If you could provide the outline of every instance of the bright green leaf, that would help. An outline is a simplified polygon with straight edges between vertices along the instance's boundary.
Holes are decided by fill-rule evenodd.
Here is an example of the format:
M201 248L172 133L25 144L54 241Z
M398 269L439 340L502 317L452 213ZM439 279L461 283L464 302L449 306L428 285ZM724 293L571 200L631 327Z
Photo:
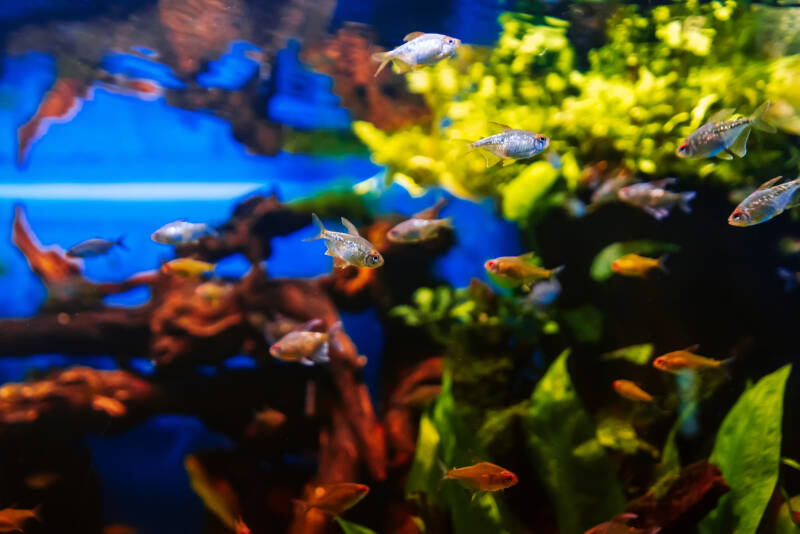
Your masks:
M654 349L653 344L646 344L634 345L622 348L616 350L602 355L601 358L605 360L624 359L638 365L643 365L647 364L652 356Z
M797 461L793 459L785 457L782 457L780 462L787 466L800 471L800 462Z
M779 470L784 389L786 381L791 370L791 365L787 365L762 379L742 394L723 421L717 435L710 461L720 467L724 478L731 488L730 492L722 497L716 509L700 523L700 533L707 534L723 532L733 534L755 534L777 482Z
M376 534L374 530L346 521L340 517L336 517L336 521L340 526L345 534Z
M596 255L592 263L590 270L590 274L593 279L597 281L604 281L612 276L611 264L617 259L625 254L634 253L649 256L676 252L680 249L677 245L670 243L647 240L639 240L637 241L617 242L607 246Z
M533 464L541 481L547 490L556 513L559 529L562 534L579 534L623 511L625 502L620 485L603 449L595 440L595 427L582 405L572 384L567 368L568 351L564 351L552 364L535 389L525 421L528 434L528 444Z

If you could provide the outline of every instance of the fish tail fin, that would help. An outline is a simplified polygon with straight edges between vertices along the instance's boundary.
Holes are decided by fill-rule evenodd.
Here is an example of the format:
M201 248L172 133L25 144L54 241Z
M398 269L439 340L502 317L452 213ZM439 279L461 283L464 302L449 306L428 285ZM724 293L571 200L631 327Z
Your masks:
M329 352L329 343L330 342L326 341L319 346L310 356L311 362L316 363L327 363L330 361Z
M688 191L681 194L680 204L679 205L681 210L686 213L691 213L691 208L690 203L696 196L696 191Z
M784 280L784 292L790 292L794 291L797 287L797 280L793 273L786 269L781 267L777 271L780 278Z
M670 273L667 267L666 266L666 262L669 258L669 254L662 254L658 259L658 268L663 272L668 275Z
M325 237L326 230L322 222L316 213L312 213L312 219L314 223L319 229L319 233L315 236L303 239L306 242L321 239Z
M466 145L466 150L458 156L459 158L463 157L469 154L478 149L479 148L475 146L475 142L465 139L460 138L456 138L452 140ZM488 158L487 160L487 167L488 165Z
M561 265L552 269L550 274L550 278L553 278L559 274L565 269L565 265Z
M372 55L372 59L376 61L380 62L380 64L374 75L376 78L380 72L391 62L392 58L389 52L380 52Z
M33 509L34 518L40 523L44 523L44 520L42 510L42 506L44 506L40 503L41 504L36 505Z
M738 356L736 355L732 355L726 359L721 361L719 367L724 374L725 378L730 379L732 378L732 368L737 360Z
M125 244L124 240L126 236L127 235L123 234L116 239L115 244L124 250L129 251L129 247Z
M448 216L442 220L442 225L447 228L452 229L456 228L454 227L453 216Z
M768 99L757 108L750 118L752 126L757 129L770 133L775 133L777 130L775 126L767 122L763 119L763 115L767 112L770 106L770 102Z
M449 471L448 467L447 466L441 458L437 458L437 465L441 471L442 477L440 480L440 483L450 478Z

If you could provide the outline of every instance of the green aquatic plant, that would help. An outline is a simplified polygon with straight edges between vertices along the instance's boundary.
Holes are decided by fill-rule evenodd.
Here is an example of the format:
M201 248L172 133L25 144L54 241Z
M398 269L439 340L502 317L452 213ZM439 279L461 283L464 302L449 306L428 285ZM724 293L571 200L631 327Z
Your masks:
M477 437L468 424L464 413L467 408L456 403L453 391L453 379L451 373L445 373L442 390L432 410L423 415L420 424L416 454L406 483L406 496L411 497L421 493L433 504L449 511L455 534L482 534L488 532L502 534L519 530L513 527L516 522L511 516L501 496L496 493L482 493L473 495L455 481L443 479L445 467L461 467L475 463L477 458L487 459L486 452L481 446Z
M375 531L357 524L349 522L339 517L334 518L341 528L344 534L376 534Z
M775 57L770 39L757 32L762 20L777 16L770 8L732 1L703 3L691 0L642 10L636 5L619 6L607 22L607 44L588 53L586 69L577 69L576 52L567 36L569 21L514 13L501 14L502 33L493 48L462 46L458 57L407 75L409 90L423 95L432 113L432 123L387 133L366 122L355 122L354 132L369 148L375 161L387 167L387 176L426 186L440 184L463 196L499 196L505 216L525 223L553 205L552 196L578 188L584 169L603 161L610 168L624 168L634 173L685 178L712 177L733 184L757 180L765 175L779 174L793 149L785 135L753 134L747 157L733 161L679 159L674 153L680 141L700 126L718 108L733 107L746 116L767 98L774 103L768 118L786 132L800 133L800 122L794 110L800 109L800 97L795 89L800 78L800 57ZM487 169L484 158L467 152L466 140L474 140L498 132L492 121L548 135L553 140L546 155L500 169Z
M562 534L578 534L624 510L624 499L621 487L602 446L595 439L595 426L583 407L571 380L567 367L568 355L567 350L553 362L534 390L525 419L530 455L538 476L548 493L556 513L559 530Z
M792 365L787 365L761 379L743 393L724 419L717 435L710 461L720 468L723 476L730 486L732 491L722 497L717 507L699 525L701 534L723 532L734 534L755 534L769 501L775 489L779 473L784 390Z

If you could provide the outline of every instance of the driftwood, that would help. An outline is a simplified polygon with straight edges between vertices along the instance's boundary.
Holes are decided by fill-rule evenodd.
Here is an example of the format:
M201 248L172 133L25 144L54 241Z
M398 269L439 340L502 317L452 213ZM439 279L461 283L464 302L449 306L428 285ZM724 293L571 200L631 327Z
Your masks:
M313 280L270 279L259 261L269 255L271 237L291 233L310 222L309 214L286 209L275 197L253 196L239 204L230 220L196 245L178 247L178 253L212 261L239 252L254 261L249 273L237 281L203 281L155 271L142 273L117 283L97 283L84 277L81 262L69 258L58 247L43 247L25 220L24 209L17 205L13 227L13 241L47 289L48 298L41 312L30 318L0 320L0 356L57 353L68 355L112 354L123 366L128 358L145 357L156 363L156 374L147 378L125 371L97 371L85 368L68 369L38 380L0 388L0 435L58 432L70 425L66 438L93 430L112 431L132 425L147 416L165 412L191 413L246 440L243 430L255 410L292 398L292 403L281 406L289 421L280 431L289 438L283 447L312 448L309 430L317 425L318 472L311 484L345 481L378 482L387 478L388 454L387 438L391 445L393 467L408 467L415 445L412 409L396 402L420 383L441 377L442 359L425 360L402 380L389 402L385 423L379 420L360 372L365 360L343 329L331 329L330 364L311 368L277 362L269 356L265 332L274 321L287 320L299 323L315 320L327 331L340 320L335 300L376 300L392 287L391 271L346 269ZM231 377L195 377L191 366L201 363L216 364L243 352L259 361L259 368ZM413 250L392 245L382 238L390 223L379 221L363 231L387 257L396 257L399 263L415 261ZM151 300L137 308L121 308L104 305L102 297L146 284L151 288ZM321 533L327 529L331 519L313 512L296 515L289 530L293 533ZM428 247L422 266L452 242L451 235ZM217 417L217 400L222 394L235 423ZM399 506L404 524L410 521L409 511ZM244 394L256 385L264 394Z

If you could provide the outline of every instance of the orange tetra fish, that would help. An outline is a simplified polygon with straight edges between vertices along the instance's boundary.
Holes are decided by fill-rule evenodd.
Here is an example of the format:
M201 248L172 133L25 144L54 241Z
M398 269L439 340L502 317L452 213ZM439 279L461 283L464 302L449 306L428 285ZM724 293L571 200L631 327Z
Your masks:
M315 486L306 501L295 501L303 512L313 508L334 516L338 516L355 505L369 493L370 487L363 484L355 483L335 483L331 484L324 484Z
M626 380L613 380L612 385L616 392L622 397L635 402L654 403L654 397L645 391L632 381Z
M518 484L518 477L512 472L497 465L487 462L480 462L471 466L450 469L443 478L456 480L467 488L476 492L490 492L499 491Z
M732 361L732 358L725 360L716 360L695 354L694 352L699 348L699 345L694 345L684 349L667 353L656 358L653 362L653 366L657 369L667 372L674 373L679 373L684 370L697 371L711 370L715 369L726 370L726 366Z
M668 272L664 264L667 256L662 256L657 259L646 257L631 253L624 255L612 262L611 268L614 273L624 276L646 278L652 269L659 269L668 274Z

